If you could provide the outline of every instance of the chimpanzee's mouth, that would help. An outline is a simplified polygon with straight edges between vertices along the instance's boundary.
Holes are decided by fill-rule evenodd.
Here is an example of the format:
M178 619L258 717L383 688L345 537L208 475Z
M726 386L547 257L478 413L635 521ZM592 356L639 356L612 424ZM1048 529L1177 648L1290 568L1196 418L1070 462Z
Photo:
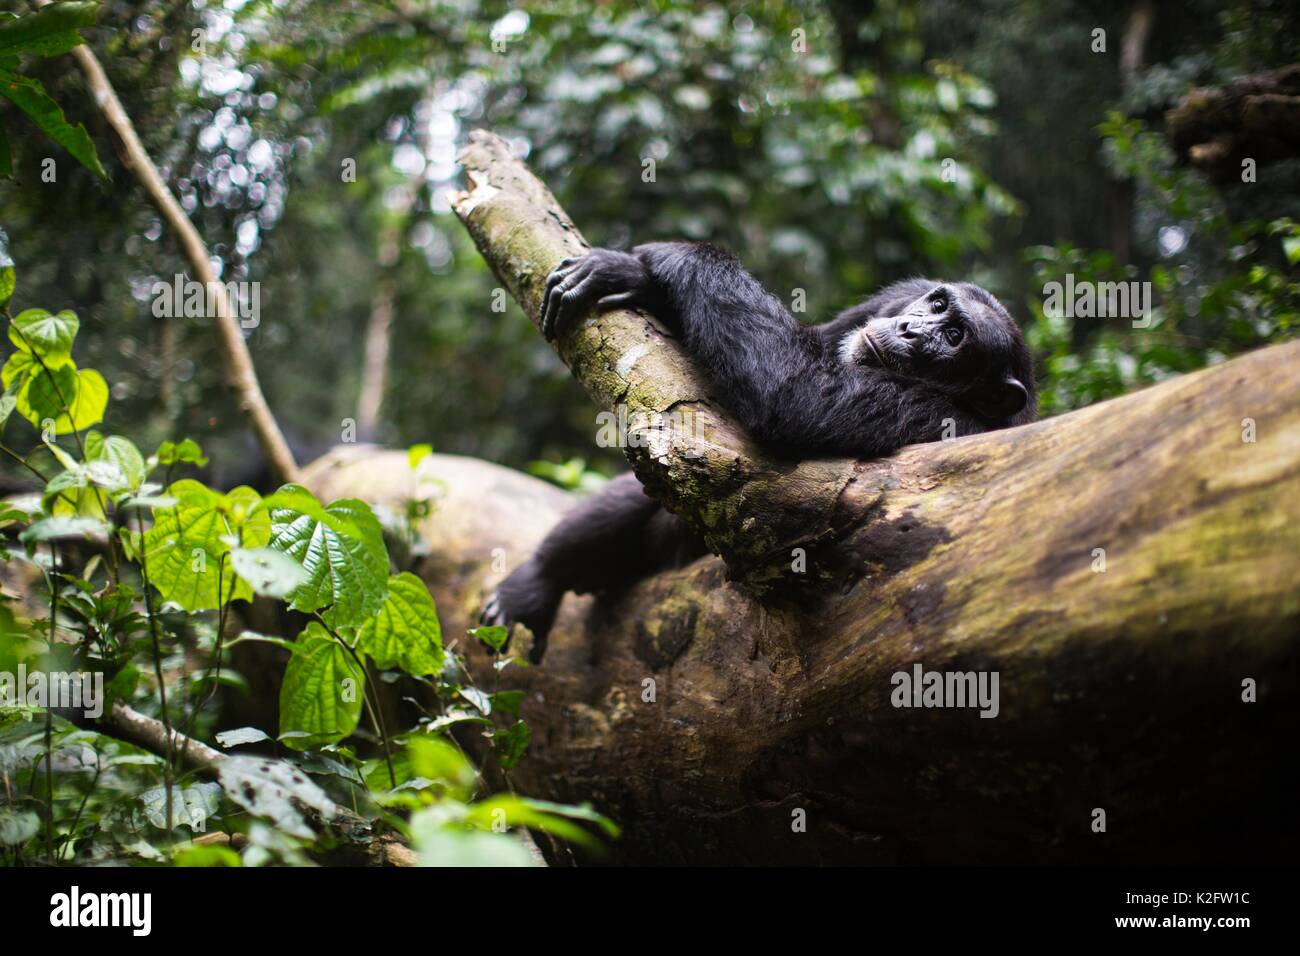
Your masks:
M864 330L862 338L868 349L869 349L870 355L874 357L876 365L887 370L891 370L891 367L886 359L883 351L874 342L869 332Z

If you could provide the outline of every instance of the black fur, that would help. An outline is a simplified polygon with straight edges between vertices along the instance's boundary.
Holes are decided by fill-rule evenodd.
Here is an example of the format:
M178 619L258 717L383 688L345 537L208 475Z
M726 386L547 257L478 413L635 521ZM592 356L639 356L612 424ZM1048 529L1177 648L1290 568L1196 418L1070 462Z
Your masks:
M652 243L624 253L601 249L561 263L548 279L541 319L543 334L553 339L591 308L646 307L675 331L707 372L719 397L758 442L791 457L842 455L866 458L890 453L905 445L980 432L1030 421L1036 412L1031 359L1016 325L995 298L977 285L914 279L897 282L821 326L803 326L727 252L706 244ZM566 514L530 558L504 581L483 610L484 623L527 625L534 635L532 659L539 662L560 600L566 591L601 592L625 586L652 572L699 557L706 549L686 525L647 496L633 475L623 475Z

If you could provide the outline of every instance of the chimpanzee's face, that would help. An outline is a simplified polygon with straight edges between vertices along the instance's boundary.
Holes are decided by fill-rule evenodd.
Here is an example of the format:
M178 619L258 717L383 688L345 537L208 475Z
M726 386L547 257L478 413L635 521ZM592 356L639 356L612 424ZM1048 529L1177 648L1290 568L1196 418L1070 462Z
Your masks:
M1032 364L1018 327L995 298L980 287L967 283L939 283L892 315L875 317L845 337L840 351L845 361L865 367L882 369L897 375L923 380L955 395L966 396L983 416L999 420L1017 417L1029 404L1032 385Z

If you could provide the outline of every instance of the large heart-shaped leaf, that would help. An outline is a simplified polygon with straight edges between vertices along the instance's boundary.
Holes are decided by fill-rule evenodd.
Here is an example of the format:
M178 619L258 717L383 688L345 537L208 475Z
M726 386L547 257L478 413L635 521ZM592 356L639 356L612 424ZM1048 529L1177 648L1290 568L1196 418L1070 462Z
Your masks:
M305 489L290 484L266 500L272 515L271 547L290 556L302 566L308 575L307 581L289 594L290 605L297 610L310 611L333 605L333 620L340 626L359 625L379 610L385 596L389 564L380 524L367 504L355 499L340 500L324 507Z
M311 622L298 638L296 652L291 657L284 674L280 697L280 731L285 745L298 750L338 741L349 735L357 727L363 702L364 674L353 657L316 622Z
M357 647L368 654L380 668L398 667L415 677L441 672L444 660L439 621L433 600L422 580L410 572L388 578L387 595L378 613L364 622L359 629Z
M109 396L108 386L100 373L92 369L80 370L70 360L62 365L42 368L29 353L19 351L13 354L4 367L4 382L6 389L17 386L16 410L36 427L41 428L46 420L54 421L54 434L67 434L87 428L102 420ZM65 402L72 412L71 416L64 412Z
M45 419L52 419L63 414L65 400L70 403L75 394L77 385L77 369L72 363L45 369L28 353L19 351L13 354L6 364L6 388L16 388L17 406L18 412L39 428Z
M143 456L130 440L120 436L104 436L92 430L85 438L85 452L87 461L106 461L116 466L123 476L131 490L138 490L148 474Z
M75 392L75 397L71 399L72 415L63 415L56 419L55 434L66 434L83 430L102 421L109 397L109 389L106 382L100 373L93 369L82 369L77 372L77 386Z
M252 588L221 561L235 546L262 547L270 536L270 521L266 512L257 508L260 497L251 488L239 487L224 495L211 491L198 482L186 479L174 483L167 490L168 496L178 500L174 507L155 510L153 527L145 534L144 547L150 581L164 598L189 611L218 608L223 600L252 599Z
M71 356L72 345L79 328L79 321L75 313L65 310L54 315L43 309L27 309L11 320L9 328L9 339L18 349L39 355L48 367L65 363Z

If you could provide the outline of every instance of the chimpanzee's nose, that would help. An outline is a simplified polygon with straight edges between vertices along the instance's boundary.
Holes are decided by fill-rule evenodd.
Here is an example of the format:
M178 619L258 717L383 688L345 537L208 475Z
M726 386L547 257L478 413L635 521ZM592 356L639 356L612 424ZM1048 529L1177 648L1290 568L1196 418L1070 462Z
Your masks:
M898 321L896 328L897 334L902 338L910 340L915 338L919 335L913 328L910 322L904 318Z

